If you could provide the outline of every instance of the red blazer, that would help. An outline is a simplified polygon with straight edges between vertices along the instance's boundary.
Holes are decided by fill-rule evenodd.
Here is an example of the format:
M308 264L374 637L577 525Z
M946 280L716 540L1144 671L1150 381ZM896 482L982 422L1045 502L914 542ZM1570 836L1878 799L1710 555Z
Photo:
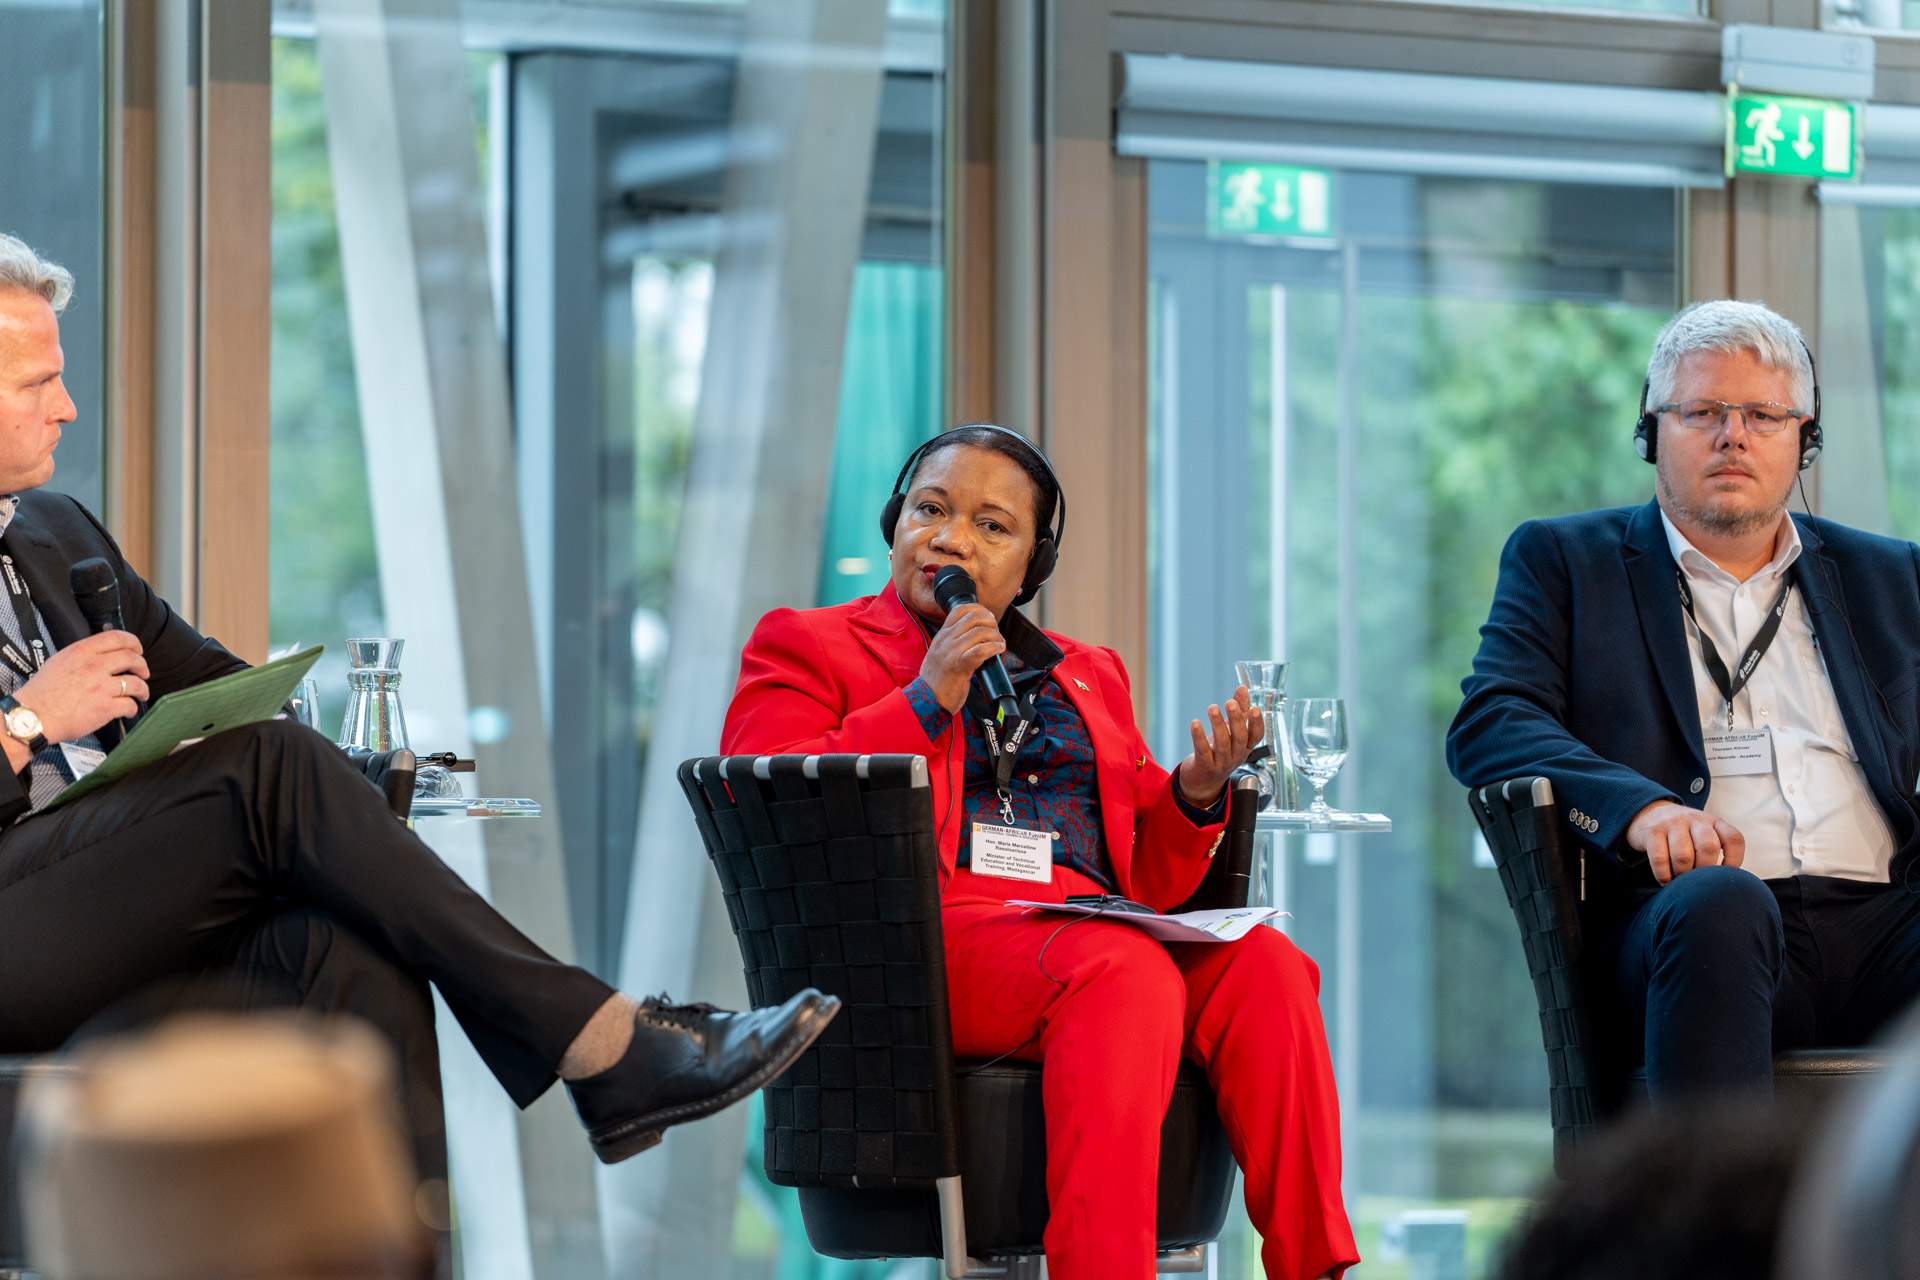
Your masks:
M964 785L964 732L978 732L959 715L934 739L929 740L903 691L918 675L928 647L925 634L889 585L882 594L823 609L771 611L760 621L743 652L740 678L723 728L721 749L724 754L827 753L909 753L928 757L942 866L942 886L967 896L1048 897L1047 886L964 875L955 884L955 858L965 824L956 790ZM1171 775L1154 761L1133 721L1128 678L1116 653L1048 633L1064 654L1053 679L1083 717L1095 751L1097 787L1115 885L1123 895L1163 910L1184 901L1199 885L1225 823L1196 828L1175 803Z

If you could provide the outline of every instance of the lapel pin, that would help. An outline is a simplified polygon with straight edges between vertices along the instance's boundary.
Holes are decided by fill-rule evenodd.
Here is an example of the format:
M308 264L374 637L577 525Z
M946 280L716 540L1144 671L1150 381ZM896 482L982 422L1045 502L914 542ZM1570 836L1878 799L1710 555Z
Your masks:
M1147 756L1143 755L1136 760L1136 768L1143 768L1147 760Z
M1082 691L1090 691L1090 687L1082 681L1076 678L1074 681L1075 685Z

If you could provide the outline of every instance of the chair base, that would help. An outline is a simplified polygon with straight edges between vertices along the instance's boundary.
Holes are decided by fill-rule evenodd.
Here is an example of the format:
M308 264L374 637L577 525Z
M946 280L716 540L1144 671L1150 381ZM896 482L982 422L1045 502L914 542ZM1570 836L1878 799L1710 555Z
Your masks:
M956 1063L965 1142L962 1175L968 1253L984 1262L1040 1255L1047 1217L1045 1129L1039 1064L1009 1060L975 1071L969 1063ZM1235 1169L1214 1096L1200 1067L1182 1062L1162 1132L1156 1237L1161 1252L1184 1250L1215 1240L1225 1223ZM800 1188L799 1198L810 1244L821 1255L845 1259L937 1257L943 1253L935 1191Z

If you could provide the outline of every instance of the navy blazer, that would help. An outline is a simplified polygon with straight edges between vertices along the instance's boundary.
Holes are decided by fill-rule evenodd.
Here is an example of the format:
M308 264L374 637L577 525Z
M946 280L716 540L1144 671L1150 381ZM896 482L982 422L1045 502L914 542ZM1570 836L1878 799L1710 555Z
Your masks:
M1625 865L1644 865L1646 856L1625 845L1626 826L1647 805L1664 799L1702 808L1711 792L1674 560L1656 503L1524 523L1503 550L1495 597L1447 744L1449 767L1462 784L1473 788L1532 773L1549 778L1557 804L1577 837ZM1915 680L1920 673L1920 546L1795 513L1804 548L1789 573L1803 600L1856 754L1894 840L1893 879L1907 881L1920 847L1920 809L1914 796L1920 729Z

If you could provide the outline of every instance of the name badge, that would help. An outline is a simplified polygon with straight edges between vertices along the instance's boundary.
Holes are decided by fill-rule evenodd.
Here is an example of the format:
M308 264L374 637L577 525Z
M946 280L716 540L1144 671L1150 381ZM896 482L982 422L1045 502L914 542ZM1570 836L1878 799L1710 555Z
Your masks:
M1772 737L1766 728L1711 733L1705 735L1704 744L1710 772L1715 776L1729 776L1767 774L1774 770Z
M64 741L59 746L75 779L84 778L101 764L106 758L106 752Z
M970 851L970 870L976 874L1039 883L1050 883L1052 878L1054 837L1050 832L975 821L972 827Z

